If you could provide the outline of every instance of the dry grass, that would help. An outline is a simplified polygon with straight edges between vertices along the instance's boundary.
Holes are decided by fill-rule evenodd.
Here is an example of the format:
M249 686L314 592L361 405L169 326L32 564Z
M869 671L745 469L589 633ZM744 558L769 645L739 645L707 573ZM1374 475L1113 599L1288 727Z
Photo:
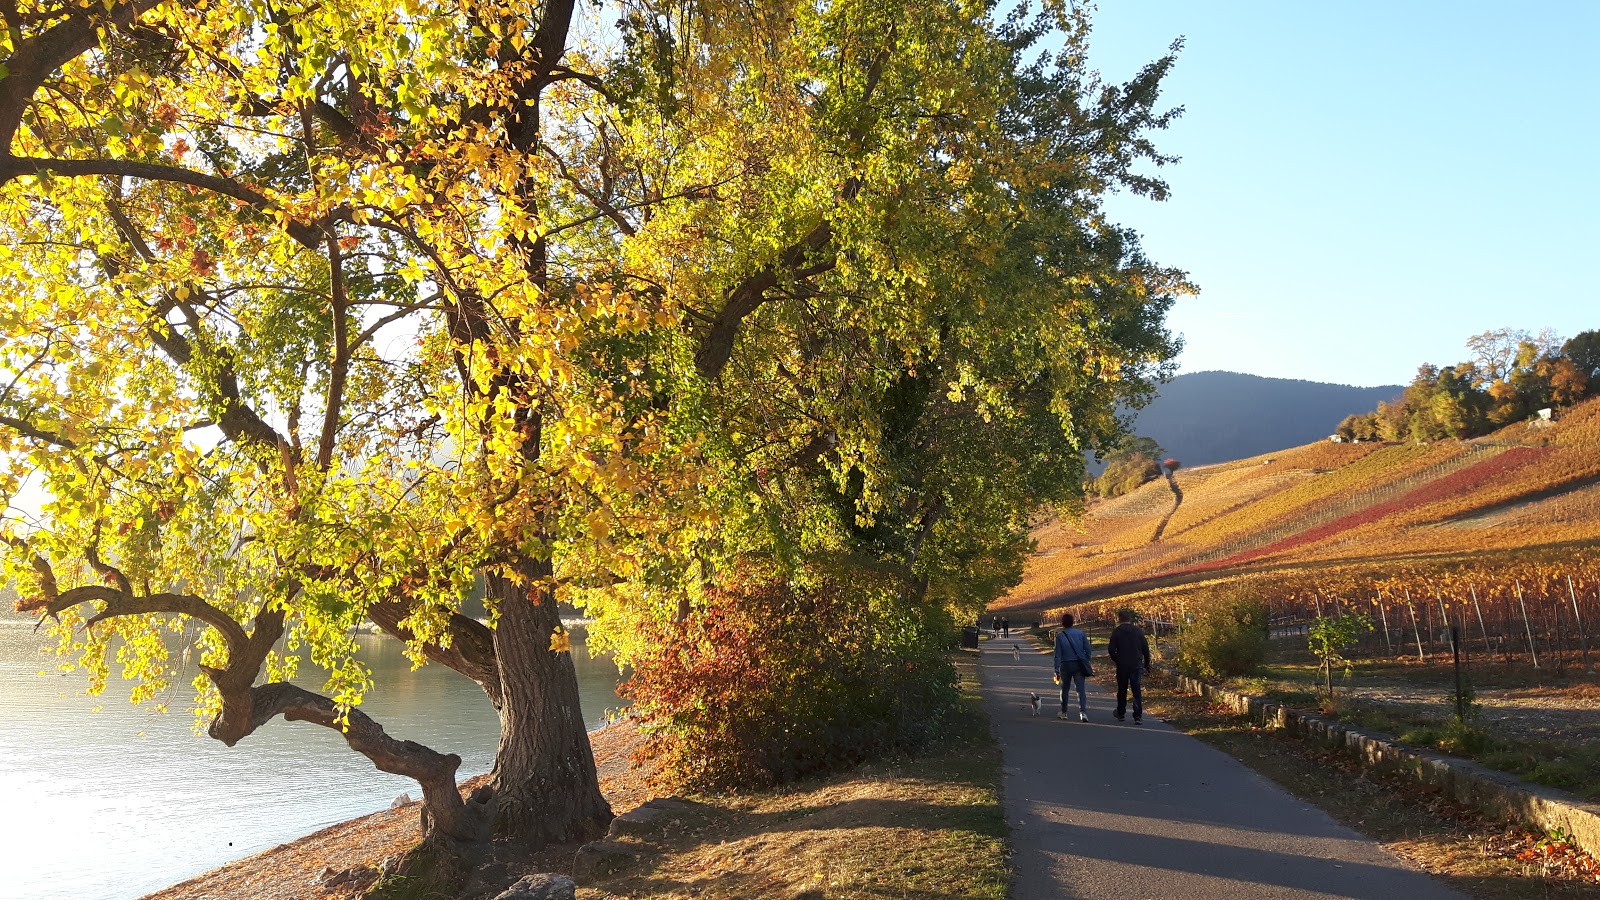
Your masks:
M581 900L612 900L623 897L695 898L897 898L1003 900L1009 877L1003 816L999 802L1000 755L977 703L975 674L970 663L961 664L966 702L953 736L937 754L866 765L848 773L769 792L695 797L699 810L650 843L624 837L644 854L639 866L607 882L579 889ZM322 889L316 882L323 870L373 866L408 849L417 838L418 804L349 821L212 871L143 899L155 900L348 900L352 892ZM627 759L638 743L638 731L626 723L595 733L593 740L603 791L619 814L651 797L645 772L631 767ZM508 882L528 872L571 873L576 844L505 862L462 896L474 900L493 896Z
M1009 879L1003 817L998 796L1000 757L977 705L970 666L964 670L968 699L958 737L938 754L865 766L844 775L801 783L780 791L696 798L702 805L698 814L644 848L650 853L649 867L579 891L580 900L613 900L625 897L692 898L900 898L1002 900Z
M655 860L648 870L579 892L587 900L645 896L664 898L764 898L807 897L1000 898L1004 896L1004 857L991 789L944 777L948 772L927 773L922 762L897 767L869 767L844 778L797 786L785 792L719 799L655 847Z

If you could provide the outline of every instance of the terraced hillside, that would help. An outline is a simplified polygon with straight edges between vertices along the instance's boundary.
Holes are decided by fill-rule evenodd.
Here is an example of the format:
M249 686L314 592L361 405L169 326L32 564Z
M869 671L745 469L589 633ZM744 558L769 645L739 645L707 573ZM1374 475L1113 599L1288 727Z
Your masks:
M1133 493L1092 507L1081 522L1051 521L1035 531L1037 549L1021 584L999 605L1003 609L1054 609L1089 599L1240 574L1315 568L1375 568L1520 551L1552 552L1600 545L1600 401L1600 397L1574 407L1545 428L1519 424L1483 438L1427 444L1339 444L1322 441L1273 454L1176 472L1182 503L1165 480L1153 481Z

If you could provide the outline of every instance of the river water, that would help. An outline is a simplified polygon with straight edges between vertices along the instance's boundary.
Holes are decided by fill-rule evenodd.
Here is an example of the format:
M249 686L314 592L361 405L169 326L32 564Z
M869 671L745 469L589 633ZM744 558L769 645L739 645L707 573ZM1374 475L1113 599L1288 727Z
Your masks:
M134 898L228 862L351 818L384 808L400 793L420 794L414 781L378 771L330 729L276 719L231 749L194 731L194 716L187 711L190 670L174 683L170 713L159 714L128 703L128 685L115 678L99 698L84 695L85 676L58 673L54 656L41 654L31 621L0 611L0 900L119 900ZM462 756L461 778L491 769L499 731L493 708L476 684L441 666L430 665L413 673L399 643L379 634L358 637L378 687L361 706L393 735ZM623 705L615 694L619 672L608 659L590 659L578 630L574 635L573 653L585 716L591 728L603 723L606 710Z

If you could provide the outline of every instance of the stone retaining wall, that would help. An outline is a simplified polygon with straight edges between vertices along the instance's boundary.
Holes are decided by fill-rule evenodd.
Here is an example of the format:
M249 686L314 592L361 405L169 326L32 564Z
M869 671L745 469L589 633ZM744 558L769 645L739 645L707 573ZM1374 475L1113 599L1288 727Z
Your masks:
M1528 783L1474 762L1401 745L1388 736L1358 732L1336 721L1258 697L1225 690L1180 674L1178 684L1181 689L1229 707L1263 727L1282 729L1352 755L1369 769L1403 774L1422 784L1437 788L1455 801L1496 818L1516 822L1547 834L1558 829L1589 854L1600 857L1600 805L1556 789Z

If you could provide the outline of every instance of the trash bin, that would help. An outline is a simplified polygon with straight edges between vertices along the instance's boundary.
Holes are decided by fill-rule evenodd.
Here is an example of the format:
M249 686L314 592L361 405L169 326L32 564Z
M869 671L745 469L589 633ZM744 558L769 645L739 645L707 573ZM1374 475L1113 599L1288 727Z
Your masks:
M962 629L960 646L964 649L977 649L979 645L979 629L974 626L967 626Z

